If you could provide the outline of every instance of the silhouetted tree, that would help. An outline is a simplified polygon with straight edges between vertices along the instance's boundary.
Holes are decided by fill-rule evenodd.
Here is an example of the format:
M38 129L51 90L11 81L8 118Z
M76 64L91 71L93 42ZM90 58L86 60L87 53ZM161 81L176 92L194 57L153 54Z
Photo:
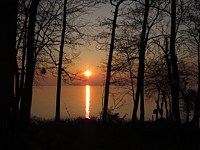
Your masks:
M64 5L63 16L63 25L61 40L60 49L59 56L58 71L57 84L57 88L56 103L56 113L55 120L58 121L60 120L60 99L61 87L61 83L62 67L63 52L64 44L65 37L66 23L66 8L67 0L64 0L64 4L62 5Z
M181 94L183 95L184 101L184 108L183 108L186 113L185 123L188 124L189 124L190 120L190 115L193 110L194 110L194 106L196 95L197 97L197 93L196 91L192 89L187 89L189 90L183 91L181 89Z
M20 68L18 61L16 64L16 68L15 73L16 71L15 80L15 101L13 105L13 118L14 116L16 121L17 120L18 122L19 112L19 106L23 91L24 86L25 70L25 66L26 50L27 38L26 40L27 31L28 13L29 15L28 6L27 7L26 4L25 0L20 0L18 6L18 8L17 33L16 37L17 41L16 46L16 50L17 52L16 54L17 58L20 52L20 47L22 44L22 55ZM21 19L23 13L25 16L25 17L22 24L21 22Z
M115 6L114 16L112 24L112 27L111 40L109 54L107 67L105 87L104 100L103 111L102 122L105 123L107 122L108 105L109 90L111 74L112 60L114 48L115 40L115 33L116 29L117 21L118 12L120 4L122 4L124 0L122 0L118 1L115 5L112 0L110 0L111 5Z
M134 107L132 116L132 120L133 122L137 120L137 111L139 100L140 98L140 107L141 105L140 112L140 121L144 121L144 66L145 54L148 37L148 34L146 34L148 21L149 10L150 4L149 5L149 0L145 0L145 9L143 22L142 27L141 37L140 41L139 52L139 63L137 79L137 85L136 96L134 102Z
M154 111L154 114L156 114L156 119L158 119L158 116L159 112L162 119L163 115L163 106L165 103L166 118L167 118L169 114L168 105L170 101L167 97L169 96L169 88L170 88L168 80L167 70L167 66L165 60L162 55L163 54L159 54L159 49L156 49L157 53L153 56L147 59L145 64L146 66L146 71L145 78L146 76L145 85L145 91L147 92L147 96L155 98L157 94L157 99L155 100L156 104L156 111Z
M193 1L191 8L188 14L185 15L187 15L185 23L188 29L187 32L189 34L189 38L190 37L188 42L190 43L191 47L195 47L194 48L197 53L197 57L198 75L198 80L197 93L195 101L194 115L192 121L190 122L194 125L193 126L197 127L199 126L200 108L200 16L199 18L200 12L200 2L195 0L196 1Z
M176 41L176 0L171 0L171 29L170 46L170 54L172 70L172 85L171 89L172 99L172 116L174 121L178 123L180 123L180 119L179 104L179 95L180 89L179 72L177 62L176 49L175 45ZM177 90L174 90L175 89Z
M145 3L144 3L137 1L132 2L127 1L127 4L124 4L124 8L120 16L121 17L123 17L118 24L118 29L116 33L115 49L114 53L113 62L114 60L114 65L112 65L112 79L111 79L114 84L121 85L125 86L124 85L128 86L128 83L132 89L132 95L134 94L133 79L133 61L135 58L137 62L138 57L138 53L140 53L141 45L145 45L145 50L146 52L147 41L155 36L153 32L151 34L151 29L152 29L154 25L158 23L160 19L159 16L161 12L161 7L163 2L159 2L153 1L149 2L149 10L151 7L151 11L149 19L147 16L146 32L144 34L145 38L142 42L141 39L141 27L144 20ZM100 38L107 38L109 34L105 34L105 32L100 33ZM138 104L134 103L135 105L135 114L136 116L138 106L139 102L138 103ZM106 22L102 22L102 25L109 25L111 26L108 21ZM128 79L127 80L127 76L129 76L131 82L127 83ZM140 106L143 108L144 104L143 102ZM129 75L127 75L128 69L129 71ZM141 116L145 116L143 112ZM149 33L152 37L149 38ZM134 70L134 74L135 72L137 73L138 72ZM129 37L127 39L127 36L131 36ZM143 98L144 96L144 91L143 93ZM140 110L142 111L145 109ZM140 85L142 84L137 84Z
M58 51L57 47L60 43L61 32L62 24L62 10L63 6L60 2L63 0L49 0L45 1L41 0L38 4L34 30L34 50L33 55L31 59L32 61L32 71L27 70L28 68L28 62L30 59L28 52L30 47L28 42L29 34L27 37L27 30L30 30L27 26L32 20L30 19L31 15L30 14L32 7L29 6L30 1L21 0L21 5L19 17L18 40L17 48L19 49L18 57L21 63L19 63L19 69L21 69L20 93L24 93L25 89L24 84L28 76L33 78L31 82L36 82L39 73L39 77L43 76L40 74L44 74L48 71L53 73L58 64ZM67 31L65 33L66 37L65 44L71 51L63 53L63 65L62 70L67 67L71 64L73 59L77 57L79 53L74 53L75 46L81 45L84 39L86 30L82 30L87 24L87 22L82 22L81 17L86 14L89 9L96 4L96 1L85 1L79 0L75 1L71 0L67 2L68 7L67 11L68 17L68 21L66 25ZM26 109L31 109L31 103L24 106L24 102L20 102L20 109L25 109L24 107L30 107ZM68 75L70 74L65 70L64 72Z
M88 13L88 8L90 8L96 5L97 2L93 1L94 0L88 1L83 1L79 0L75 1L69 1L65 0L64 2L63 15L62 30L60 47L59 56L58 68L57 81L57 87L56 104L56 108L55 121L59 121L60 119L60 100L61 86L61 82L62 78L65 82L67 80L64 75L61 74L64 73L65 73L67 77L71 79L77 77L71 77L75 75L71 73L69 73L62 65L63 63L65 66L70 62L72 62L73 57L78 57L77 56L77 55L72 54L73 56L71 59L67 58L67 63L66 63L64 64L63 62L64 50L64 45L68 46L70 48L68 49L73 49L72 47L80 44L82 44L77 41L80 40L84 40L85 35L86 37L85 33L81 32L81 28L83 28L87 26L87 23L78 23L76 27L76 25L74 26L69 23L71 23L73 24L76 19L76 13L79 13L80 15L84 15ZM67 15L69 19L66 21ZM67 7L67 6L69 6L68 10ZM71 18L70 16L71 14ZM67 31L66 29L67 27Z
M134 101L135 86L136 72L136 68L137 64L136 63L138 59L138 55L137 42L139 42L135 39L133 39L134 34L133 36L134 31L132 32L131 33L132 29L131 28L129 29L125 24L123 27L123 24L121 29L119 26L118 32L116 36L117 40L118 39L115 45L116 45L115 52L113 56L112 75L112 83L113 85L122 86L123 91L128 91L123 94L127 94L132 96L132 100Z
M18 0L3 0L2 2L1 0L0 13L0 17L1 21L0 28L0 43L1 47L0 64L1 71L0 76L0 110L0 136L1 140L0 144L0 148L5 149L8 147L4 147L8 141L7 137L5 137L9 134L6 134L11 124L10 123L10 113L11 105L14 99L14 80L16 65L16 51L15 47L16 43L17 18L17 16Z
M35 26L36 20L37 10L40 0L32 0L32 2L30 8L30 13L28 29L28 33L27 48L27 58L26 75L25 84L23 96L21 100L20 107L20 119L22 126L28 126L30 119L31 112L32 94L32 90L33 82L35 67L34 60L35 62L35 43L34 45L35 39L35 35L34 37L35 30Z

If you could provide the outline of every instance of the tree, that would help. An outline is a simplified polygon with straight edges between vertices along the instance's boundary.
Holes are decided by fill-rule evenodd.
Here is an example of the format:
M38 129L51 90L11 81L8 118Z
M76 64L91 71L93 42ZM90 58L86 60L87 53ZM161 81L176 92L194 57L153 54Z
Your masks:
M199 126L200 108L200 73L200 19L199 15L200 11L200 5L199 1L195 1L197 0L193 1L191 8L191 10L187 13L186 18L185 24L188 29L188 30L185 31L187 32L189 37L190 37L188 42L189 42L191 47L197 52L197 57L198 75L198 81L197 92L195 102L194 114L193 118L191 122L193 126L197 127Z
M112 84L122 87L122 89L126 89L126 91L128 91L123 94L128 94L132 96L132 100L134 101L135 89L134 85L135 83L137 69L136 68L137 65L136 62L138 59L138 51L137 47L138 41L137 39L133 37L134 32L131 28L129 29L125 24L123 27L123 25L119 27L118 32L116 35L117 41L115 45L116 45L115 52L113 56L113 60L112 77Z
M27 127L29 124L31 112L32 94L32 90L33 82L35 67L34 60L35 62L35 43L34 45L35 39L35 35L34 37L35 30L35 26L36 20L37 10L40 0L32 0L32 2L30 8L30 13L28 29L28 33L27 48L27 58L26 75L25 84L23 96L21 100L20 107L20 117L21 125Z
M187 20L185 17L186 17L189 10L187 9L191 7L190 1L177 1L177 7L175 21L175 33L172 34L176 36L170 44L169 40L170 41L172 36L169 34L172 27L170 19L172 17L170 7L169 9L168 4L170 2L166 2L166 7L160 9L164 12L164 13L160 15L162 20L156 27L155 29L157 34L156 35L158 36L153 37L152 41L150 44L154 48L150 51L157 55L160 51L161 50L163 62L165 62L165 64L167 68L167 74L168 78L167 80L169 87L171 91L168 92L169 96L171 96L173 100L174 94L174 93L177 93L172 89L174 89L175 79L175 75L177 71L174 71L174 65L172 65L172 61L171 50L172 45L171 45L174 41L175 47L175 56L178 68L181 67L181 69L178 69L179 77L179 85L180 91L178 92L181 92L181 90L186 90L184 87L184 82L188 82L186 83L191 86L193 82L191 83L188 78L192 78L191 73L193 73L192 68L191 70L191 65L187 65L195 62L191 62L191 58L195 56L191 53L191 42L186 42L188 37L188 36L185 35L186 31L186 27L183 27L185 23L183 22ZM185 73L188 71L189 72L188 77L185 77ZM175 106L173 101L173 106L177 107L179 110L179 104L175 104L178 106ZM183 95L178 95L179 99L181 100L181 96ZM156 51L152 50L156 48ZM176 120L176 117L172 117Z
M119 85L123 85L126 84L127 86L127 77L129 76L130 80L129 78L130 83L128 83L132 88L132 95L134 95L133 78L134 76L133 71L133 62L134 58L137 61L139 53L140 53L141 45L143 45L142 48L146 49L148 40L150 40L149 35L154 36L155 36L153 32L151 32L151 28L152 29L154 25L156 25L160 18L158 17L160 14L162 9L160 9L162 5L163 2L159 2L153 1L149 2L149 9L151 8L150 14L149 12L150 17L147 17L146 30L143 34L145 39L144 38L141 42L141 31L142 25L144 21L145 3L143 3L139 1L135 1L133 2L127 2L128 4L124 3L124 9L122 10L127 10L121 13L120 17L125 17L120 20L120 25L118 22L118 29L116 33L115 42L115 48L114 55L113 59L114 63L112 70L112 81L113 81ZM139 102L138 98L138 103L134 102L135 108L134 107L135 118L136 116L137 110ZM103 32L100 34L100 38L106 38L109 36ZM108 25L112 26L107 22L103 22L102 25ZM142 103L140 108L144 108L144 103ZM141 116L144 116L144 113L142 113L141 112ZM142 93L143 97L144 97L144 92ZM132 40L130 40L130 37L132 37ZM127 75L127 72L129 72L129 75ZM127 36L131 36L129 37L127 39ZM139 70L141 71L141 66ZM138 91L140 90L137 87ZM144 59L145 61L145 57L144 55ZM138 83L138 85L142 85L140 84ZM145 109L141 109L143 111Z
M185 106L184 104L184 110L186 113L186 118L185 123L188 124L189 124L190 120L190 117L189 116L192 110L193 112L194 108L194 103L197 96L196 97L197 93L196 91L192 89L187 89L189 90L183 91L181 89L181 94L183 95L184 101Z
M147 43L148 35L146 35L147 26L148 22L149 8L150 7L149 0L145 0L145 8L144 17L143 21L142 28L139 50L139 63L137 79L137 87L136 96L134 102L134 107L132 116L132 120L133 122L137 120L137 111L139 100L140 97L140 107L141 105L140 112L141 110L140 117L140 121L144 122L144 65L145 55L146 47Z
M119 7L123 2L125 0L122 0L118 1L115 5L112 0L110 0L111 5L115 6L114 16L112 24L112 26L111 41L110 46L109 55L107 67L106 81L105 86L104 100L103 111L102 122L105 123L107 122L108 104L109 90L111 74L112 60L114 48L115 39L115 35L117 20L118 13Z
M58 71L57 84L57 89L56 104L56 113L55 120L58 121L60 120L60 97L61 87L61 83L62 67L63 52L64 44L65 37L66 23L66 8L67 0L64 0L64 4L63 17L63 26L61 40L60 48L59 57Z
M13 102L14 94L14 79L15 73L16 55L16 51L15 47L16 41L17 19L18 0L3 0L2 2L1 0L0 13L0 20L1 18L2 22L0 25L0 42L1 46L0 65L1 70L0 77L0 90L1 88L0 95L0 135L1 139L2 139L0 144L2 149L7 149L7 147L4 147L7 142L8 139L6 139L8 134L7 133L11 124L9 121L10 121L10 115L11 103Z
M75 22L75 20L78 18L74 18L73 15L74 14L79 13L83 13L80 15L85 15L83 14L87 13L87 8L91 7L96 5L96 2L90 1L79 1L79 0L75 2L73 1L69 1L65 0L64 2L63 15L62 30L60 47L59 56L58 69L57 82L57 86L56 105L56 110L55 121L59 121L60 119L60 96L61 88L62 72L64 72L71 80L71 73L70 73L64 69L65 68L61 65L63 64L64 46L65 44L72 45L79 45L79 42L77 42L80 38L82 41L85 35L84 34L79 30L87 25L85 24L79 24L79 27L78 25L73 27L70 23L70 21ZM69 17L69 19L70 20L66 21L67 15L70 16L70 15L70 13L72 17ZM67 59L68 63L72 61L72 57L71 59ZM66 27L68 27L68 32L66 32ZM70 6L68 10L67 9L67 5ZM65 80L64 77L63 75L63 80ZM70 4L73 4L71 7ZM68 1L69 3L69 4L67 3Z
M154 112L155 115L156 113L156 119L158 119L158 114L160 113L162 119L162 114L164 111L163 106L165 106L166 119L167 117L168 119L171 114L171 88L169 79L168 74L168 66L167 61L169 61L165 58L166 53L164 52L166 51L165 47L166 45L162 46L161 43L154 41L155 44L158 45L157 49L153 49L155 50L151 52L155 55L148 58L147 57L146 64L147 67L146 70L145 78L146 76L145 85L145 90L150 98L155 98L156 94L157 96L157 100L155 101L157 106L157 108ZM179 56L179 62L178 62L180 77L180 99L182 103L180 104L186 104L186 106L190 106L186 103L192 103L187 100L191 100L191 96L186 96L189 94L190 88L192 88L195 81L195 71L194 73L195 68L192 62L191 63L192 56L180 53L178 56ZM180 109L180 113L185 113L184 109Z
M163 113L164 111L163 106L165 103L166 118L168 118L170 110L169 108L168 110L168 104L170 104L169 93L169 85L167 71L167 66L165 60L166 59L163 59L162 53L158 53L159 49L156 49L157 53L155 53L155 56L153 56L147 59L145 64L146 66L146 73L145 75L146 79L144 83L145 83L145 90L150 98L155 98L156 106L156 110L155 108L154 114L156 114L156 119L158 119L158 114L160 114L160 117L163 118ZM157 94L157 98L156 100L156 96Z
M171 89L172 99L172 116L174 121L178 123L180 123L180 119L179 104L179 95L180 89L179 72L177 62L176 49L175 45L176 41L176 2L175 0L171 0L171 28L170 45L170 53L171 63L170 61L172 68L172 85ZM174 90L175 89L177 90Z
M21 11L19 15L18 42L17 46L19 53L18 52L19 64L19 69L21 69L20 93L24 93L25 88L24 85L24 76L26 79L28 74L31 79L34 83L36 81L38 73L44 73L48 71L50 72L56 68L58 64L57 59L58 59L58 55L59 50L57 48L60 42L61 31L62 23L62 18L61 14L63 6L61 5L60 1L56 0L41 1L38 5L36 19L35 18L34 39L34 47L32 67L33 71L32 71L27 74L27 67L25 68L24 66L28 66L28 61L31 58L28 56L28 47L30 48L29 44L27 44L27 34L26 36L27 29L26 24L31 21L29 13L31 12L31 7L28 6L30 1L26 1L22 0L22 6ZM95 1L82 1L78 0L76 1L70 0L68 4L69 6L67 10L69 18L68 23L66 27L69 31L65 33L67 38L66 37L65 43L70 49L72 51L74 50L76 45L80 45L85 34L80 30L86 26L86 23L81 23L81 19L80 16L84 15L85 10L94 5ZM68 53L64 52L64 61L65 66L64 65L62 69L68 65L73 62L72 61L74 57L75 59L78 55L74 53L76 52ZM20 109L25 109L24 107L30 107L26 109L31 109L31 102L25 106L21 106L25 104L21 98L20 103Z

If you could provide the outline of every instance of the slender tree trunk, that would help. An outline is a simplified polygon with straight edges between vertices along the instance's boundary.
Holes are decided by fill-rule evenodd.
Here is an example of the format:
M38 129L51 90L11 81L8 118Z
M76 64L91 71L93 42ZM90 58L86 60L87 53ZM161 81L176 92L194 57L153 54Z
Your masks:
M61 42L60 49L59 58L58 71L57 84L57 88L56 103L56 110L55 121L59 121L60 119L60 101L61 87L61 83L62 67L63 52L64 46L65 35L66 25L66 8L67 0L64 0L63 21L63 26L62 33Z
M129 70L130 68L129 72L131 84L132 98L134 102L134 92L135 94L134 89L134 83L133 76L132 67L130 63L129 64L130 67Z
M191 122L192 123L194 127L199 127L199 123L200 111L200 28L198 31L199 38L198 47L197 51L198 49L198 85L197 94L195 102L194 114L193 118Z
M20 40L19 39L17 48L18 50L21 43L22 42L19 42L23 40L22 54L21 67L20 77L19 90L19 96L18 101L20 101L23 95L24 86L25 72L25 64L26 58L27 42L27 27L28 17L29 13L25 5L25 0L23 0L23 2L25 13L25 19L21 33L20 38Z
M171 89L172 97L172 116L174 121L178 123L180 123L180 119L179 104L179 95L180 87L179 74L177 60L175 44L176 42L176 0L171 0L171 29L170 46L170 52L172 68L172 85ZM177 90L174 90L175 89Z
M189 106L189 98L187 96L186 101L186 124L190 123L189 122L189 111L190 113Z
M173 83L172 78L171 63L169 57L169 46L168 37L164 37L165 41L165 53L164 51L165 55L165 58L167 66L167 72L168 76L169 84L171 91L173 88ZM171 104L172 106L170 99L171 98L167 98L169 99L169 109L168 113L170 116L172 112L171 109ZM166 107L167 109L167 106Z
M146 47L147 43L148 35L146 35L147 25L148 16L149 12L149 0L145 0L145 10L143 23L141 37L140 43L139 56L139 65L138 69L137 84L136 97L134 101L134 106L133 110L132 119L133 122L137 120L137 111L139 102L139 98L141 100L140 103L140 121L144 122L144 70L145 64L144 66L145 55Z
M26 37L24 37L24 43L22 53L22 58L21 63L22 61L21 75L19 89L20 87L19 91L20 95L19 99L21 99L23 95L24 86L25 72L25 67L26 53ZM25 34L26 36L26 32L25 30Z
M32 96L32 90L33 82L35 67L35 51L34 40L35 26L37 11L38 5L40 0L32 0L32 2L30 8L30 12L28 29L28 33L27 48L27 60L26 71L26 75L24 91L21 101L20 106L20 119L22 127L28 127L30 119L31 112Z
M157 108L156 115L156 120L158 120L158 116L159 110L160 109L159 106L160 94L160 90L158 90L158 92L156 104Z
M1 52L0 57L0 66L1 70L0 77L0 136L1 140L0 143L0 149L8 149L8 147L4 147L8 141L7 136L8 136L7 132L10 124L9 119L10 121L10 105L13 99L14 89L14 77L15 71L16 51L15 47L16 43L16 39L17 21L17 14L18 0L3 0L1 1L0 10L0 17L1 21L0 26L0 48Z
M11 112L11 119L12 127L13 129L17 127L18 122L19 106L19 99L20 95L19 90L19 75L18 68L17 59L15 62L15 70L14 83L15 81L14 88L15 88L13 96L14 96L12 101L10 110Z
M125 0L122 0L118 2L115 6L114 19L113 18L112 28L111 41L109 55L107 67L107 72L106 79L105 88L104 99L103 114L102 119L102 123L106 123L107 122L107 118L108 104L109 90L110 84L111 72L112 64L112 60L114 48L115 37L116 25L118 13L118 11L120 4Z
M168 118L168 114L169 114L167 101L166 96L166 91L163 90L162 93L162 100L163 100L166 113L166 118Z
M162 98L160 111L161 119L163 118L163 109L164 99Z
M135 94L134 87L134 83L133 70L132 72L133 67L132 63L132 59L130 59L129 54L130 53L126 52L127 58L129 69L129 74L131 85L132 98L134 102L134 92Z

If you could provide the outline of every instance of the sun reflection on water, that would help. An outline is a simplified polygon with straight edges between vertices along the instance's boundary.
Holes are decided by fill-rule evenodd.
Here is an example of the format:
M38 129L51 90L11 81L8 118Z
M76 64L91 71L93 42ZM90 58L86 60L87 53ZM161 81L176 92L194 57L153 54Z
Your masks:
M85 110L86 114L85 112L85 117L89 119L90 117L90 86L88 85L86 85L86 106Z

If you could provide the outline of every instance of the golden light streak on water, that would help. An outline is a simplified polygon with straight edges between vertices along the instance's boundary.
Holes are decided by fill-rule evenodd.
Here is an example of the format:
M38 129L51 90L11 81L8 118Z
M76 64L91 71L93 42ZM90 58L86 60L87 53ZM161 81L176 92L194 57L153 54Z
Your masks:
M88 85L86 85L86 104L85 113L85 117L89 119L90 117L90 86Z

